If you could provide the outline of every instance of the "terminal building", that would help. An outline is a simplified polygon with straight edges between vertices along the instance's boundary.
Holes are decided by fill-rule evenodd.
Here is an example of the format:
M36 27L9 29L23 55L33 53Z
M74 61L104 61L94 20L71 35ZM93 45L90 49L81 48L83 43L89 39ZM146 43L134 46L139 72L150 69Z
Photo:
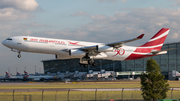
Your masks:
M121 61L103 60L95 60L96 64L97 62L98 64L96 67L90 66L87 68L82 67L84 66L79 65L79 59L75 59L57 60L44 60L42 61L44 66L44 72L46 73L50 72L51 73L55 73L60 72L62 73L67 71L72 72L78 71L81 72L87 72L87 74L89 70L97 71L101 71L102 69L106 71L109 71L120 72L116 74L124 74L126 75L121 75L120 78L127 78L128 75L125 74L130 74L133 72L145 71L146 67L146 61L150 58L142 58L144 59L131 60L125 61ZM179 69L180 63L180 42L175 42L177 43L172 43L164 44L162 48L163 49L176 48L176 49L168 51L167 54L159 55L151 57L156 60L159 65L160 65L162 74L164 75L166 79L170 79L170 75L169 75L173 70L178 71L180 71L180 67Z

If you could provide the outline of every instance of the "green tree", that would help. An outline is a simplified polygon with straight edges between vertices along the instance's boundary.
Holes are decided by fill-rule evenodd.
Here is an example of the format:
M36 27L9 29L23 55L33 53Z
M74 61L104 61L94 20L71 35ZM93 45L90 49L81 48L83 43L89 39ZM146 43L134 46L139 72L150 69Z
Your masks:
M164 80L164 76L161 74L160 67L154 59L150 58L151 59L147 60L146 65L146 73L142 73L141 78L140 76L141 81L141 85L142 95L144 99L144 100L148 101L152 100L155 101L159 99L163 99L167 97L167 93L169 89L169 85L167 81L168 80Z

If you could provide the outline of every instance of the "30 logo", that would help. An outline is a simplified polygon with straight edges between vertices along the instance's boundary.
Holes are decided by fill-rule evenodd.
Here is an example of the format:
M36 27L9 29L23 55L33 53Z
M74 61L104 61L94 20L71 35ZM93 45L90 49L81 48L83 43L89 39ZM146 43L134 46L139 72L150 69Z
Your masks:
M117 53L112 57L119 55L123 55L125 52L126 51L122 48L118 48L120 49L116 49L113 51Z

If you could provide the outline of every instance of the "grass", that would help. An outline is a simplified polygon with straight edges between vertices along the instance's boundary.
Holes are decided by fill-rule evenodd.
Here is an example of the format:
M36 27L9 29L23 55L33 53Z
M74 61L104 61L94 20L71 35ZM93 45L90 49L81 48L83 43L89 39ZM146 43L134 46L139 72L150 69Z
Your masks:
M82 99L85 100L108 100L113 99L115 100L122 99L122 92L120 91L98 91L95 97L95 92L93 91L70 91L69 94L69 100L77 100L78 101ZM58 100L57 101L68 100L68 92L66 91L62 91L60 92L45 92L44 91L43 96L44 94L43 99L45 99L45 101L56 101L57 98ZM21 101L21 99L23 99L22 101L23 101L25 96L29 99L29 95L32 96L32 101L41 101L42 99L42 92L28 92L30 93L24 92L16 92L14 95L14 97L15 101ZM142 99L142 98L140 94L142 92L138 91L124 91L123 94L123 99L131 99L133 93L134 99ZM13 99L12 92L7 92L9 93L0 93L0 100L1 101L1 99L5 99L2 101L8 101Z
M43 93L43 97L44 101L61 101L68 100L68 99L72 101L72 100L76 100L78 101L82 99L83 100L105 100L109 99L108 100L112 99L117 100L121 100L122 98L122 92L120 91L98 91L95 97L95 91L70 91L69 94L69 99L68 96L68 92L66 91L63 91L59 92L45 92ZM30 99L31 97L31 101L41 101L42 99L42 92L15 92L14 97L15 101L27 101L23 99ZM137 99L135 100L139 99L143 99L141 95L141 91L124 91L123 94L123 99ZM0 101L12 101L13 97L11 92L6 93L4 92L2 93L1 91L0 96ZM179 95L180 91L173 91L173 95L172 98L174 99L178 99L180 98ZM168 95L167 99L170 99L171 97L171 91L170 91L166 94Z
M32 85L26 84L21 83L20 85L2 85L1 84L0 89L51 89L66 88L70 89L71 88L140 88L141 84L140 85L140 81L123 81L119 82L78 82L77 84L69 83L32 83ZM177 88L180 87L180 81L168 81L168 83L171 85L169 86L174 88L177 87Z
M20 83L20 85L5 85L1 84L0 87L0 89L41 89L64 88L108 88L140 88L140 81L122 81L120 82L78 82L77 84L73 83L61 83L57 82L55 83L25 83ZM69 94L69 100L77 100L77 101L82 99L85 100L108 100L112 99L117 100L121 100L122 98L122 91L97 91L96 99L95 96L95 91L70 91ZM28 101L37 101L41 101L42 99L42 92L31 92L28 91L24 92L16 92L14 93L14 97L15 101L25 101L26 98L27 100ZM61 101L68 100L68 91L44 91L43 96L44 101ZM133 90L135 91L123 91L123 99L132 99L143 99L141 95L141 91ZM13 99L13 92L0 92L0 101L12 101ZM168 82L170 85L170 87L180 87L180 81L168 81ZM174 99L180 99L180 91L178 91L174 90L172 93ZM171 91L168 91L167 95L169 96L166 98L170 99L171 97Z
M139 88L140 86L140 82L138 81L131 81L129 82L78 82L77 84L69 83L34 83L31 85L21 84L23 85L19 84L21 85L2 85L1 84L0 89L43 89L47 88L45 89L52 88Z

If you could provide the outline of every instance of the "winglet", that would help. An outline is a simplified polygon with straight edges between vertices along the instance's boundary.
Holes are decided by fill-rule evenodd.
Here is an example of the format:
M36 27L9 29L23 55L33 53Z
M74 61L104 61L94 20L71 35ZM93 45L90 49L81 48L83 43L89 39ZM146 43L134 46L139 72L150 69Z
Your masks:
M143 34L142 34L136 38L141 39L143 39L141 38L145 35Z

